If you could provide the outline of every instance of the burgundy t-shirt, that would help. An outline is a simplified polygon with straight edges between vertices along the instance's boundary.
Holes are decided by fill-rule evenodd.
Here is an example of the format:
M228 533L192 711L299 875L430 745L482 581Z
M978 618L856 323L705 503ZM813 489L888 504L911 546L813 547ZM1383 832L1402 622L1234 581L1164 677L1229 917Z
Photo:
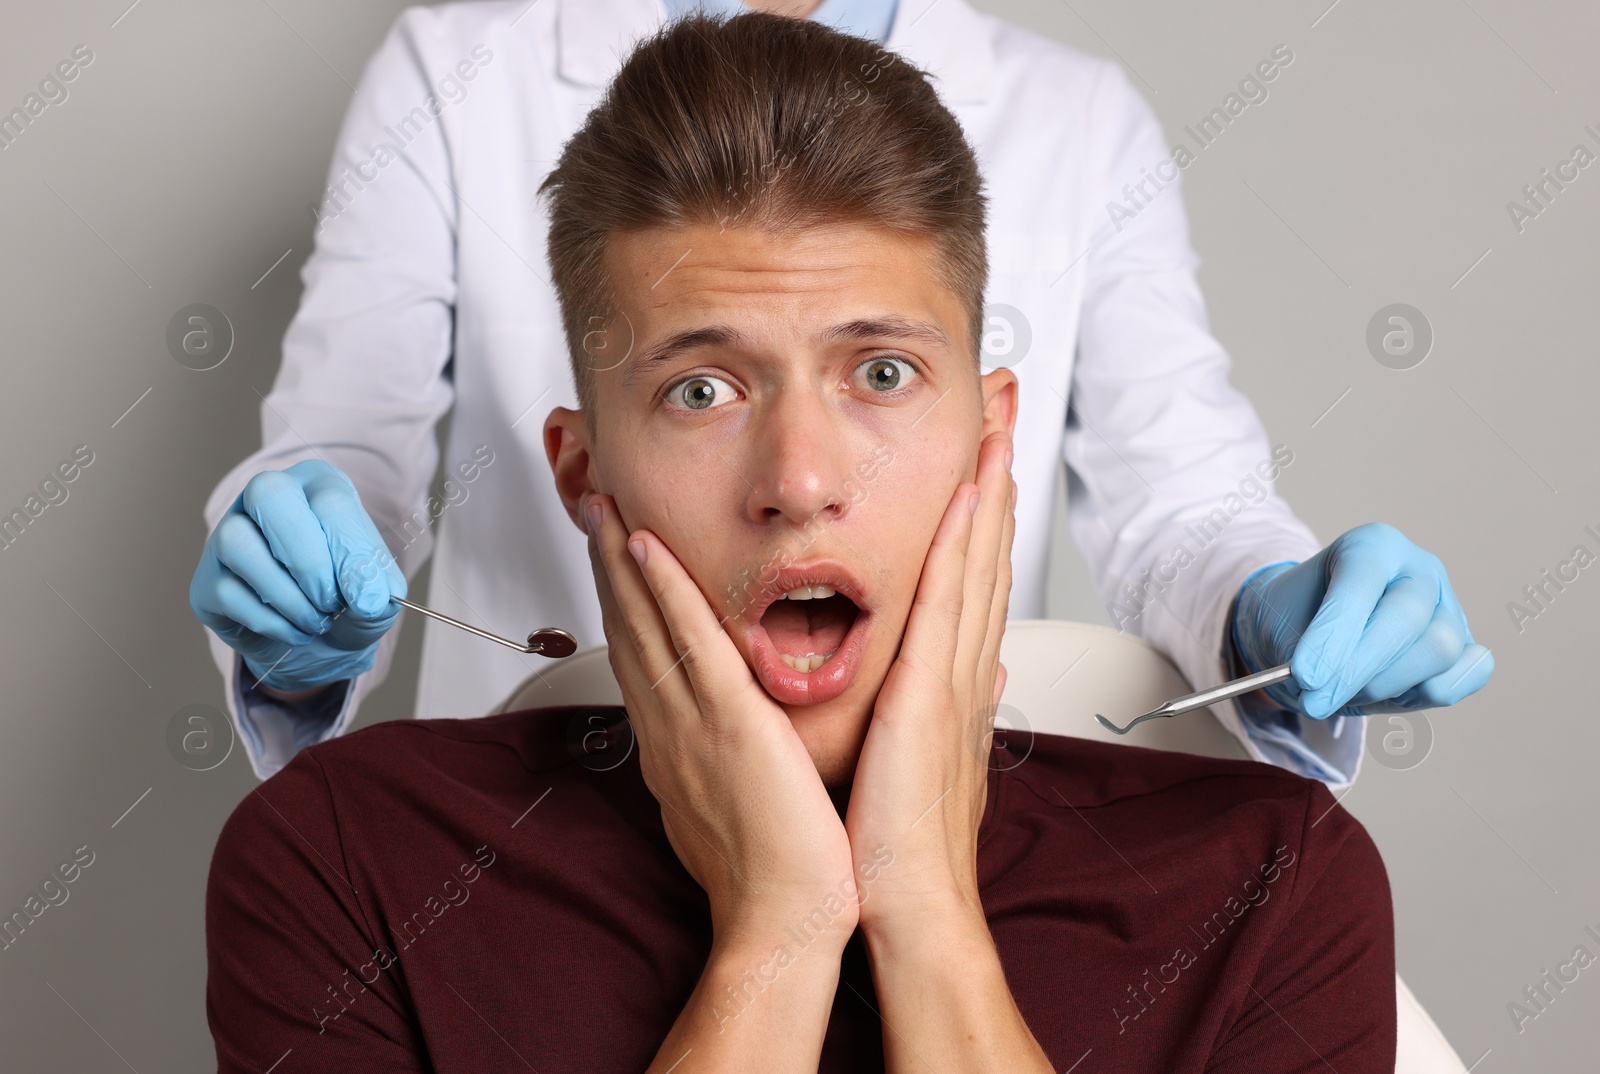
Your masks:
M208 1014L221 1072L460 1072L637 1072L646 1069L695 986L711 946L708 899L671 850L621 708L545 708L478 719L387 722L304 750L239 804L219 836L207 890ZM1320 784L1258 762L1224 761L1056 736L1009 733L993 754L977 861L982 900L1009 986L1025 1021L1057 1070L1089 1074L1266 1074L1393 1071L1396 1015L1391 901L1385 870L1369 836ZM847 946L818 1071L882 1071L882 1023L860 931Z

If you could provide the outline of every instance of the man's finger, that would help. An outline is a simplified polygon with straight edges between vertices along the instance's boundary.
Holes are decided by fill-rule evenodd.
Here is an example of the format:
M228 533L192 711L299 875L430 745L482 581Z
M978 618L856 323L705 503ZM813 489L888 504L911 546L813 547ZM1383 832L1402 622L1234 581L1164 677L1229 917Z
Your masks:
M985 667L991 661L997 661L1006 625L1012 581L1011 555L1014 542L1017 483L1007 475L1010 485L1007 510L1004 517L1001 543L997 554L996 585L992 596L983 648L978 666Z
M611 496L590 495L589 511L584 512L584 524L589 530L589 563L594 567L595 589L599 595L612 669L617 672L623 698L647 695L661 671L651 673L651 667L661 664L667 649L666 628L632 556L623 551L620 558L612 546L626 542L627 536L620 519L607 519L615 512L610 503L593 503ZM660 645L647 645L651 633L662 639ZM597 508L600 526L586 516ZM643 616L643 624L635 624L629 616ZM648 603L648 607L640 608L640 603Z
M961 622L955 666L961 668L975 665L981 656L988 638L993 600L998 582L999 551L1004 538L1005 519L1010 510L1011 480L1005 456L1011 450L1009 437L998 434L986 438L980 446L977 474L980 498L965 559L965 579Z
M602 621L609 660L625 698L638 695L648 690L649 682L640 664L638 655L627 642L620 609L598 544L597 533L589 532L587 545L591 567L602 612Z
M681 672L685 674L696 699L713 709L730 700L733 693L756 685L740 653L701 590L665 543L649 530L637 530L628 538L629 548L643 551L641 573L658 607L677 653Z
M949 682L950 669L954 667L964 603L965 565L972 529L974 510L973 502L979 495L978 486L964 481L956 489L939 523L927 554L902 641L901 656L923 670L932 670L943 681Z

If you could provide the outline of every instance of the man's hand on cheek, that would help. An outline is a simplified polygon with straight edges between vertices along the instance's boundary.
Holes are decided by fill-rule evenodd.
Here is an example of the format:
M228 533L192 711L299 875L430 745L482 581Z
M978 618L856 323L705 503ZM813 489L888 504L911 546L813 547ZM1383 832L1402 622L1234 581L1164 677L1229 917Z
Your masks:
M784 927L802 919L852 871L851 845L812 759L785 712L762 690L695 582L664 543L647 529L628 534L611 497L597 493L582 506L610 658L639 747L642 776L662 807L663 826L679 859L709 896L716 944L780 944ZM854 906L833 921L829 930L841 951L855 925Z
M976 487L966 482L957 488L929 548L898 655L879 694L856 769L845 825L856 861L890 861L864 888L859 921L870 942L876 931L901 926L918 929L933 917L983 922L976 872L976 840L986 802L988 737L1005 676L999 658L1011 583L1010 555L1014 531L1015 484L1010 475L1011 440L1002 433L986 438L980 450Z

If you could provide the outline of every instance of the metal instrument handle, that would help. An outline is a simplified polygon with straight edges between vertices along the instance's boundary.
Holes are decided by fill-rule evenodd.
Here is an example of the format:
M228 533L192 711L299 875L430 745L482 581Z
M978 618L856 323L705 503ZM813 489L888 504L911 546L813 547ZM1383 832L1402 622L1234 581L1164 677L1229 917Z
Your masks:
M554 627L541 628L531 633L526 643L520 643L483 630L474 626L401 597L391 595L391 599L403 606L423 615L449 624L485 639L527 654L543 655L552 658L559 658L571 655L577 648L576 638L568 632Z

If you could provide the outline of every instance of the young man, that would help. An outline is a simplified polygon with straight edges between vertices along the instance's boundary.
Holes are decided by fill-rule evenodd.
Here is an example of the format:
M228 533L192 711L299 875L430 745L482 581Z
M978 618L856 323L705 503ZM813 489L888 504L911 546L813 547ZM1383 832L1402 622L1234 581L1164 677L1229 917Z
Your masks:
M1395 1038L1392 921L1386 877L1372 842L1320 784L1271 768L1039 735L1026 761L989 744L1009 588L1015 485L1009 473L1019 382L1006 368L979 376L977 336L985 277L983 197L972 149L919 70L815 24L754 15L677 23L637 49L550 176L550 255L583 408L551 413L544 436L558 491L588 540L610 654L627 710L539 709L474 720L387 723L306 749L239 807L221 834L208 890L208 1010L222 1070L546 1071L1044 1071L1236 1072L1393 1070ZM878 63L869 92L849 75Z

